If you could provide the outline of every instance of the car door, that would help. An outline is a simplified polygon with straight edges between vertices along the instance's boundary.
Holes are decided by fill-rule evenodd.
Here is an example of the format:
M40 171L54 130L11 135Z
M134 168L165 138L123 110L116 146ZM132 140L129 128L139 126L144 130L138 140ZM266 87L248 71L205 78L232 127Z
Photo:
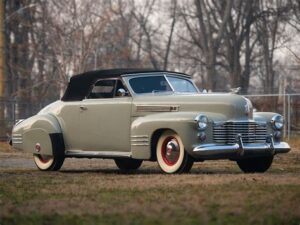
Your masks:
M83 100L80 106L80 112L79 116L80 130L81 135L80 140L81 146L81 150L88 151L107 151L130 152L130 125L132 97L128 96L117 97L116 94L117 89L121 82L121 80L102 80L98 81L87 99Z
M80 114L80 110L79 108L80 104L77 100L73 102L65 102L64 104L57 113L57 117L61 126L62 131L63 129L64 142L66 150L69 150L80 149L80 140L81 134L79 128L80 127L79 120Z

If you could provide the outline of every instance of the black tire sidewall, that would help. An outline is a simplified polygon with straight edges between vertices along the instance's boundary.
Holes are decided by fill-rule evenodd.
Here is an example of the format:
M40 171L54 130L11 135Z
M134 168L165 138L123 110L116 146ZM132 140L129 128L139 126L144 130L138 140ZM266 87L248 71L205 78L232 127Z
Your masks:
M124 171L137 170L141 165L143 161L143 160L128 158L129 159L125 158L121 158L117 159L114 159L115 163L119 169Z
M249 158L237 160L237 163L239 167L243 172L248 173L261 173L265 172L271 167L273 160L273 156L263 156L261 157Z

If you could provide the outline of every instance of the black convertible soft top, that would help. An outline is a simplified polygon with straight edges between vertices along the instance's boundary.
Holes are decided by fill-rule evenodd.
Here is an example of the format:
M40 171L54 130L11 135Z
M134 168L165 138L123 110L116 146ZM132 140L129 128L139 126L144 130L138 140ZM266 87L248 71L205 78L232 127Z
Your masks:
M163 71L156 70L150 69L110 69L108 70L99 70L91 71L76 75L72 76L65 92L62 98L60 99L63 101L80 101L84 99L90 90L92 86L98 79L109 78L117 78L125 74L143 73L154 72L165 72Z

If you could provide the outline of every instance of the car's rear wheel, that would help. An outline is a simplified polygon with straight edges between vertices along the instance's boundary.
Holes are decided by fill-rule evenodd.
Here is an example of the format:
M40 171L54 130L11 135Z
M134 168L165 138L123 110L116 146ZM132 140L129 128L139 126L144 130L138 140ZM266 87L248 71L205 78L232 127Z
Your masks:
M193 165L194 159L185 151L183 143L179 135L172 131L168 130L168 131L163 132L159 139L157 144L156 151L157 161L159 166L163 172L171 174L176 173L185 173L189 172Z
M34 157L34 161L36 165L38 168L39 169L43 171L56 171L60 169L63 164L64 160L64 157L62 156L52 156L48 155L34 154L33 157Z
M142 160L127 158L119 158L114 160L116 164L119 169L125 172L130 171L137 170L141 165L143 161Z
M272 164L273 158L273 156L263 156L265 157L261 157L249 158L237 160L237 163L239 167L243 172L248 173L262 173L268 170Z

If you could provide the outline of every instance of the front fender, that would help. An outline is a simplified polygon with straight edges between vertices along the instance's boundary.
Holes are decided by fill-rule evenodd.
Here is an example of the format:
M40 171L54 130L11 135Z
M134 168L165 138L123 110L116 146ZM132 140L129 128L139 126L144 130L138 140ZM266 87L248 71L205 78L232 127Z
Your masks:
M132 157L139 159L151 159L151 146L153 135L157 130L163 130L168 129L172 130L178 134L181 138L186 150L191 153L194 146L199 143L198 136L198 131L196 127L195 117L201 112L173 112L169 113L161 113L153 114L138 118L133 121L131 127L131 145ZM214 119L219 120L225 119L222 114L213 113L200 113L207 116L208 116L211 125ZM212 133L210 124L206 131Z
M262 122L271 122L272 117L278 114L279 113L267 112L255 112L254 114L253 112L253 117L255 121Z
M278 115L278 113L268 112L256 112L254 113L253 114L253 119L257 122L266 123L267 125L267 132L269 133L273 133L273 131L271 121L273 116Z
M32 153L36 153L48 155L53 155L54 151L63 151L64 147L62 133L60 125L58 121L54 115L48 114L42 114L40 115L36 115L29 118L15 125L12 132L12 144L14 148L22 150L26 152ZM37 152L36 145L40 145L40 151Z

